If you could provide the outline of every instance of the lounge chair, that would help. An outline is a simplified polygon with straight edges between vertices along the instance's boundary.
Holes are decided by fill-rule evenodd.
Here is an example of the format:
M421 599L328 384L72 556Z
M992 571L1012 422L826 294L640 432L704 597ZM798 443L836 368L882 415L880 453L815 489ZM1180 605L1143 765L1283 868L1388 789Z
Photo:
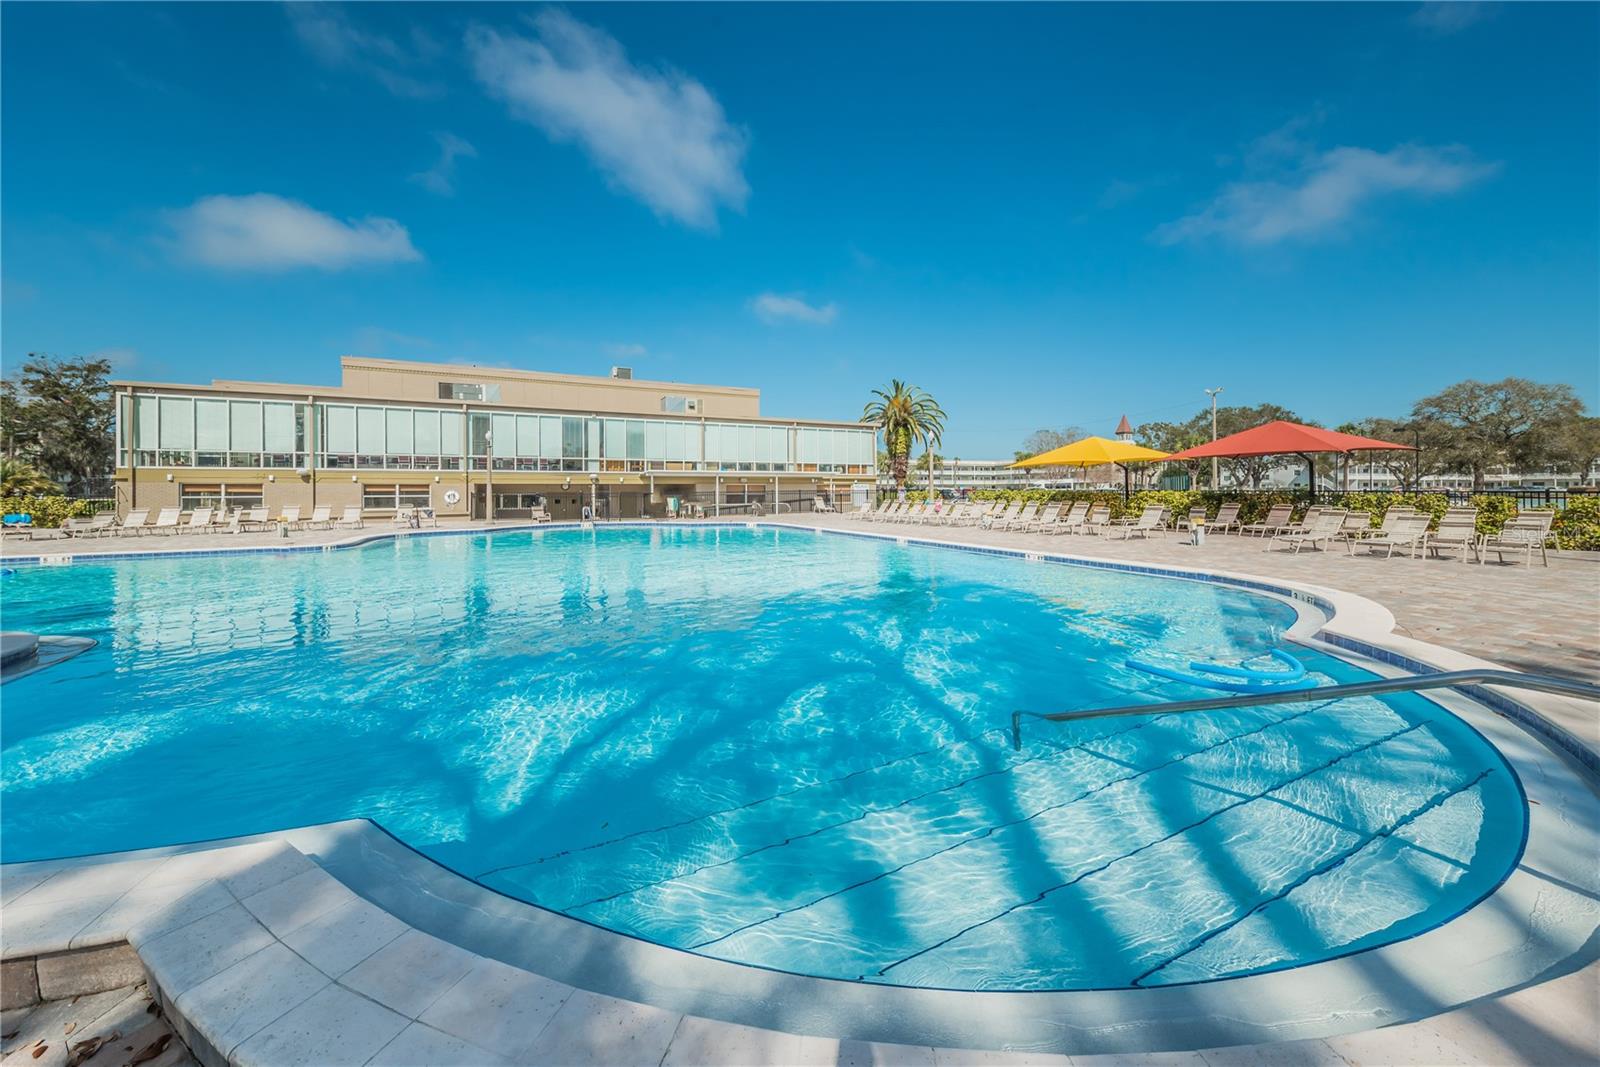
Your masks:
M1021 501L1008 504L1004 510L991 513L980 520L980 527L984 529L991 529L997 526L1003 527L1004 523L1014 518L1021 512L1023 505Z
M1499 533L1485 536L1479 546L1479 563L1483 563L1488 552L1494 551L1501 563L1505 562L1505 552L1524 552L1527 564L1531 566L1533 550L1538 549L1543 565L1548 567L1548 555L1546 545L1554 519L1554 512L1541 510L1522 513L1508 522Z
M247 531L265 531L273 528L275 524L269 515L269 511L265 506L245 509L240 521L240 528Z
M410 506L397 507L391 519L391 527L413 528L417 527L416 509Z
M836 513L837 509L830 503L820 496L813 497L813 511L821 513Z
M1316 523L1319 516L1327 509L1323 506L1314 505L1309 507L1299 520L1287 522L1277 530L1273 532L1273 537L1280 533L1300 533L1308 531Z
M177 526L177 533L204 533L210 531L214 509L209 507L203 507L192 510L188 524Z
M1438 528L1430 533L1425 543L1425 551L1441 557L1446 550L1459 550L1461 563L1466 564L1469 553L1482 557L1479 549L1480 537L1476 528L1477 508L1450 508L1440 520Z
M168 533L177 533L182 509L177 507L162 507L159 512L155 522L150 527L151 532Z
M139 535L147 529L146 522L149 515L149 508L130 510L120 523L111 528L116 535Z
M979 505L974 505L973 509L959 521L961 525L972 526L979 525L988 517L996 513L1002 506L1002 502L998 500L992 500Z
M1268 514L1262 522L1243 524L1238 528L1241 535L1270 536L1289 525L1293 510L1292 505L1275 505L1270 508Z
M896 501L890 501L881 505L878 509L867 516L868 521L876 523L888 522L903 506L902 502Z
M31 513L10 513L0 518L0 528L5 533L17 533L30 534L34 527Z
M1103 535L1112 528L1110 505L1093 505L1090 509L1088 515L1077 532L1092 535Z
M1241 506L1238 502L1230 502L1221 505L1216 516L1207 523L1208 532L1220 534L1240 529L1239 515Z
M297 505L283 507L279 520L290 530L297 530L303 528L303 522L300 516L302 508Z
M346 506L343 510L342 517L333 524L338 528L363 528L362 510L361 506Z
M1360 510L1353 510L1347 512L1335 539L1347 542L1361 539L1370 535L1376 529L1372 526L1370 513Z
M90 536L95 528L95 519L83 517L72 517L65 519L60 529L62 535L68 538Z
M1041 531L1054 535L1072 532L1074 528L1081 525L1089 510L1089 504L1085 502L1079 502L1071 505L1065 514L1058 516L1057 521L1046 528Z
M1209 525L1206 516L1206 509L1202 506L1196 506L1190 508L1186 514L1178 518L1175 527L1179 532L1191 530L1198 524Z
M327 505L317 505L313 510L310 518L301 522L301 527L308 530L315 529L326 529L332 526L331 507Z
M1431 519L1425 514L1399 515L1386 530L1380 530L1377 535L1348 542L1349 551L1352 556L1358 547L1363 547L1374 553L1379 548L1385 548L1385 558L1391 557L1396 548L1406 548L1414 558L1426 540Z
M1038 502L1030 502L1025 504L1020 512L1008 518L1001 520L999 524L1000 528L1005 530L1022 529L1038 513L1040 506Z
M1047 526L1055 524L1058 519L1062 507L1061 503L1052 503L1042 508L1033 520L1021 523L1021 528L1025 531L1041 531Z
M1124 540L1130 539L1135 533L1142 537L1148 537L1151 532L1158 532L1164 537L1166 530L1166 507L1161 505L1149 505L1144 508L1137 520L1117 522L1114 527L1122 532Z
M1395 525L1404 518L1421 514L1413 508L1403 505L1394 505L1385 510L1378 526L1374 527L1369 523L1364 531L1357 531L1350 539L1357 540L1386 535L1393 532Z
M1324 509L1316 515L1311 523L1302 528L1281 531L1273 535L1265 549L1269 551L1277 544L1292 545L1295 554L1307 544L1321 551L1325 545L1337 539L1343 527L1347 513L1342 510Z
M545 507L541 505L533 507L530 511L530 518L533 522L540 523L547 523L551 521L551 517ZM436 519L434 519L430 525L436 525Z

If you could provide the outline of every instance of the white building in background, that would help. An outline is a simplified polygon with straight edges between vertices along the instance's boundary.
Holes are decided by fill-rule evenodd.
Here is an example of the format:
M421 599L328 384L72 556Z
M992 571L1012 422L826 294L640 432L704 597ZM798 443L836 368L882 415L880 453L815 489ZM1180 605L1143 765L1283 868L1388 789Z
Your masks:
M1011 468L1012 460L980 460L950 459L936 465L933 480L936 489L963 493L984 490L1041 488L1077 489L1095 487L1098 483L1084 479L1084 472L1077 470L1049 472L1058 477L1046 477L1045 472ZM908 478L908 487L914 490L925 489L927 482L927 470L912 469ZM892 478L885 474L879 478L880 488L887 490L894 488Z

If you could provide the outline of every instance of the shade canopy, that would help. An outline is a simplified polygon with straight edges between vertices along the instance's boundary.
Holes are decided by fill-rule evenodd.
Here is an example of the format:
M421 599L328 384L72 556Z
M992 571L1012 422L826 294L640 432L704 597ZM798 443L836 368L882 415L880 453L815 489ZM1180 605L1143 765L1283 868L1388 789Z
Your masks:
M1028 468L1074 466L1082 467L1168 459L1167 453L1128 442L1097 437L1089 437L1011 464L1012 468Z
M1212 458L1230 458L1286 454L1343 453L1373 450L1415 450L1412 446L1278 420L1172 454L1166 458L1177 460Z

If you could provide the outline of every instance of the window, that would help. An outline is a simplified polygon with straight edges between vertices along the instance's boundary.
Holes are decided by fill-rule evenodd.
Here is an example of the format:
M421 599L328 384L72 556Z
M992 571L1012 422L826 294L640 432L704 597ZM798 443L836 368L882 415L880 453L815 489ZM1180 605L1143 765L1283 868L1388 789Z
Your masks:
M180 507L188 511L204 507L210 507L219 511L229 511L236 508L258 508L263 506L262 488L260 484L200 484L182 483L180 487Z
M471 401L499 403L501 395L500 385L494 384L439 382L439 398L446 400Z
M701 403L700 398L693 398L677 395L666 395L661 398L661 412L672 414L699 414Z
M394 510L400 507L431 507L431 497L428 485L363 485L363 508L371 510Z

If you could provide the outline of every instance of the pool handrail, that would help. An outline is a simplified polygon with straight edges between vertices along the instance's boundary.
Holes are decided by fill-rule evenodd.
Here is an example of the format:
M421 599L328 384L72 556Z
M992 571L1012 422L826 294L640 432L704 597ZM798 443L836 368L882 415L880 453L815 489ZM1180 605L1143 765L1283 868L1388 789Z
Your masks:
M1494 669L1480 669L1405 676L1323 687L1199 699L1054 712L1013 711L1011 729L1014 749L1021 750L1021 725L1024 717L1054 722L1137 715L1160 715L1296 702L1308 702L1391 693L1486 684L1555 694L1600 703L1600 688L1586 683L1551 676Z

